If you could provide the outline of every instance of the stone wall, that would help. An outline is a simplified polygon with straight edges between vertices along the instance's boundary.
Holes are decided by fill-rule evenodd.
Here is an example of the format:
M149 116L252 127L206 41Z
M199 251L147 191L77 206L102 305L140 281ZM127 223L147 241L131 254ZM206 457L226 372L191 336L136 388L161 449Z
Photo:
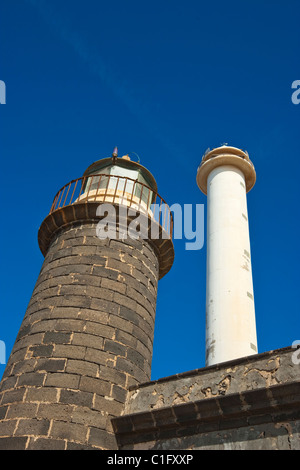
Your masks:
M127 397L124 416L112 420L120 449L215 449L296 449L300 450L300 365L294 360L295 350L290 347L200 369L131 387Z
M19 333L7 365L0 388L0 449L75 449L86 448L113 449L117 447L110 417L119 416L123 409L128 388L133 385L150 380L157 287L159 269L157 255L147 240L99 240L96 235L96 223L86 221L69 225L57 231L50 245Z

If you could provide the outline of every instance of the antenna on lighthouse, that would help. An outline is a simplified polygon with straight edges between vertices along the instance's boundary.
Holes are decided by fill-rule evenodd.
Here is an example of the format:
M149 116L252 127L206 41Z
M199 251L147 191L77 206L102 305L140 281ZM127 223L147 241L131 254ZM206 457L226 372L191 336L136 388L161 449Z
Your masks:
M116 160L118 156L118 148L116 147L115 146L112 154L113 163L115 163Z

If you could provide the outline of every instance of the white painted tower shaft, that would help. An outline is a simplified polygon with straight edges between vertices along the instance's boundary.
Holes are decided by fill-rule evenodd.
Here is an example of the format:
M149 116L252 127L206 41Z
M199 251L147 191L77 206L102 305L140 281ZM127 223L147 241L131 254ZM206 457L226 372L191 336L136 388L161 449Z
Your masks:
M257 353L257 342L250 245L246 191L253 186L255 179L255 170L246 153L232 147L220 147L204 157L198 171L197 179L199 187L207 194L207 267L206 312L206 362L207 366L239 358Z

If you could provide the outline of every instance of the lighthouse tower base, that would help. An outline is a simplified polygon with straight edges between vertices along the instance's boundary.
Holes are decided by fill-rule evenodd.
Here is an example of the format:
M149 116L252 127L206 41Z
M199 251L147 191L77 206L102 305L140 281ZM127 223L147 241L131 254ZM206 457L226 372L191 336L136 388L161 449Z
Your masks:
M36 450L116 449L117 445L110 418L122 414L128 388L133 385L150 380L159 264L155 251L148 240L99 239L96 235L96 220L85 219L64 225L55 235L49 245L43 265L0 385L0 448Z

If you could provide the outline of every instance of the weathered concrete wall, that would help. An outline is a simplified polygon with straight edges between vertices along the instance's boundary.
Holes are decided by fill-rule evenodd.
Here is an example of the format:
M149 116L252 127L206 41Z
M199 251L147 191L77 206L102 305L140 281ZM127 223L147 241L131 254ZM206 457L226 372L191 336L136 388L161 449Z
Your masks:
M292 361L296 351L290 347L261 354L185 373L132 387L128 393L124 417L113 419L113 425L118 437L119 447L126 449L300 449L300 365Z
M158 273L159 268L157 257L147 240L99 240L96 235L96 223L87 222L68 225L55 235L47 254L0 386L0 449L40 449L117 448L110 417L120 415L123 409L128 387L150 379Z

